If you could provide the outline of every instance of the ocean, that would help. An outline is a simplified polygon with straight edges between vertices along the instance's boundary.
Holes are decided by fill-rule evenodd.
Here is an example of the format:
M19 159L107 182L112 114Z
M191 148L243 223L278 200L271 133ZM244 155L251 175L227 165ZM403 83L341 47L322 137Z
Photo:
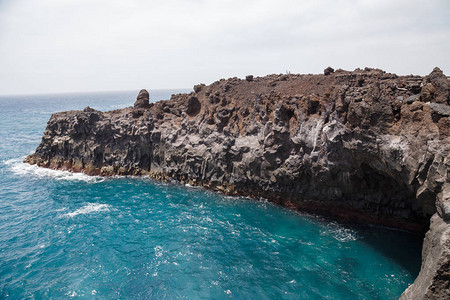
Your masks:
M369 226L359 227L345 225L282 208L263 200L225 196L202 189L178 184L157 182L144 177L103 178L46 169L21 163L25 156L34 152L39 143L48 120L53 112L89 107L105 111L133 105L138 91L119 92L0 97L0 299L92 298L97 299L281 299L396 299L414 280L420 270L422 237L404 232ZM151 101L170 98L171 94L188 90L150 90Z

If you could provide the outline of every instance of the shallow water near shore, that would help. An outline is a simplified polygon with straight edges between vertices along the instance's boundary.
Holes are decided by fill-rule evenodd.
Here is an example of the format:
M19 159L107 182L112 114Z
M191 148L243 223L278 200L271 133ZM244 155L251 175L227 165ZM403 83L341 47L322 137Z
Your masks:
M82 109L87 106L102 110L107 110L130 106L137 92L127 92L15 97L0 97L0 243L0 298L127 298L223 298L368 299L396 299L408 285L412 284L420 269L421 238L404 232L373 227L355 228L288 210L266 202L225 196L197 188L155 182L145 178L105 178L44 169L22 163L24 156L33 152L39 143L51 113L63 110ZM166 99L178 91L150 91L153 100Z

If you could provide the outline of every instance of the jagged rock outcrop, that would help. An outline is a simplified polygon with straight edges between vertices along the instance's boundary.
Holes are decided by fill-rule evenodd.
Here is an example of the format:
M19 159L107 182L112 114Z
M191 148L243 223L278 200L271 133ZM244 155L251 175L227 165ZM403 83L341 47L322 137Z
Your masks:
M55 113L49 121L42 140L35 153L27 157L26 162L50 168L82 171L89 174L110 175L118 174L149 175L157 179L173 178L183 183L203 186L230 194L265 198L286 206L336 217L344 220L368 222L412 230L425 230L432 219L431 226L424 242L422 270L415 283L402 295L406 299L437 299L449 294L450 259L449 248L450 209L449 188L450 147L449 86L447 77L437 68L428 76L399 76L376 69L367 69L348 72L339 69L326 75L271 75L264 77L222 79L208 86L196 85L193 93L173 95L171 99L137 107L105 112L89 110Z
M143 108L147 108L150 106L149 103L149 94L147 90L143 89L138 93L137 99L134 104L134 108L138 108L136 109Z

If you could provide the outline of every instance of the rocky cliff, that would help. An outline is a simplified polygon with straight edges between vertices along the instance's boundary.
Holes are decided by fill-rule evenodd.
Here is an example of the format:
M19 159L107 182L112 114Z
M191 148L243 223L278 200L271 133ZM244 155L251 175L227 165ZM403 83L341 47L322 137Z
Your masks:
M429 229L424 241L422 270L415 283L402 294L404 298L430 299L445 298L450 294L450 189L449 175L450 159L450 81L437 67L427 76L399 76L376 69L357 69L352 72L327 68L323 75L271 75L264 77L247 76L244 80L234 78L219 80L208 86L196 85L192 93L173 95L170 100L149 103L147 91L141 91L134 107L102 113L91 108L54 114L49 121L42 140L35 153L26 158L26 162L46 167L100 175L148 175L157 179L175 179L183 183L203 186L229 194L262 197L289 207L336 217L343 220L368 222L417 231Z

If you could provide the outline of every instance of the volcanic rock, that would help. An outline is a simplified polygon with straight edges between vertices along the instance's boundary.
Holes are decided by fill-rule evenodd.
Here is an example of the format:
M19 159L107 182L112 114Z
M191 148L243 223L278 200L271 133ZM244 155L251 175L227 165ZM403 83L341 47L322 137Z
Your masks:
M205 88L205 84L197 84L199 85L195 85L193 88L193 89L195 93L199 93L203 88L204 86Z
M436 67L426 78L427 86L431 85L432 87L428 88L435 94L435 99L429 99L432 101L439 103L445 103L450 104L450 94L449 90L450 86L447 78L440 69Z
M249 82L238 78L222 79L208 86L194 87L194 93L173 95L170 100L148 104L148 93L144 90L140 92L134 108L103 112L91 110L62 112L52 115L36 152L26 158L26 162L53 169L63 169L100 175L148 175L159 180L172 179L230 194L264 198L288 207L329 216L346 221L370 223L422 232L429 230L424 240L422 269L414 284L405 291L403 299L444 299L449 296L450 260L450 223L449 219L450 119L448 115L448 78L437 68L428 76L399 76L376 69L365 68L352 71L337 70L332 76L316 75L271 75Z
M324 75L329 75L333 73L334 73L334 69L332 67L328 67L324 69Z
M137 97L137 99L134 104L134 108L138 108L136 109L143 108L148 108L149 106L149 94L146 89L142 89L139 93Z
M201 107L201 103L199 101L197 97L193 96L191 97L190 97L187 104L186 113L190 116L192 117L197 115L200 111Z

